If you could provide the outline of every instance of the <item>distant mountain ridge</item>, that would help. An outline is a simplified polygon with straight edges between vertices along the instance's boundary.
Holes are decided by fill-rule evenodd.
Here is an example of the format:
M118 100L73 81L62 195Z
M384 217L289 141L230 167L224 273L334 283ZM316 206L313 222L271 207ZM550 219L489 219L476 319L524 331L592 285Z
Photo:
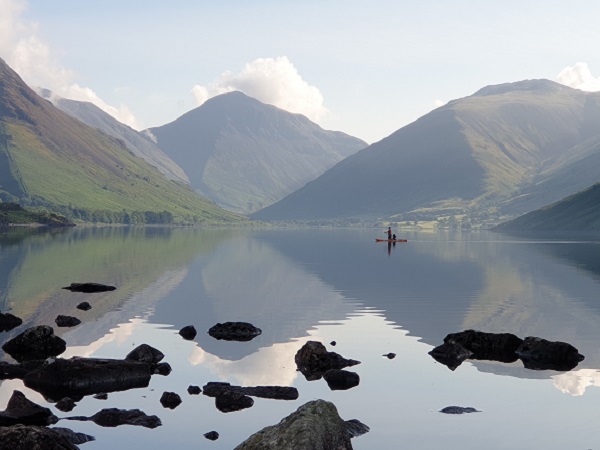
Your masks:
M20 203L24 207L41 207L66 215L80 214L97 221L115 220L148 221L159 220L163 223L172 219L177 223L216 223L241 221L239 216L223 210L196 193L183 183L170 180L127 147L124 142L87 125L58 109L35 93L4 61L0 59L0 201Z
M171 158L185 170L193 188L226 209L243 213L253 212L282 198L318 176L338 162L368 145L363 141L343 133L324 130L302 115L294 114L263 103L240 92L231 92L210 99L205 103L168 124L147 130L156 138L157 145Z
M587 231L600 231L600 183L597 183L587 189L572 195L553 204L528 213L515 219L500 224L495 229L499 231L537 231L541 232L552 231Z
M599 180L600 163L600 93L582 92L548 80L526 80L519 82L488 86L467 97L455 100L434 110L389 136L339 163L321 176L279 202L253 214L252 218L266 220L306 220L356 217L363 218L388 218L400 220L429 218L446 213L473 216L493 214L515 216L558 200ZM577 172L584 162L589 166L585 173ZM542 183L551 188L544 190L535 189ZM561 178L569 181L563 184L558 182Z
M50 101L58 108L86 124L103 131L109 135L122 140L125 144L135 155L144 159L164 174L167 178L188 183L189 180L183 169L179 166L160 150L157 145L144 135L121 123L110 115L91 103L61 98L46 89L39 89L38 94Z

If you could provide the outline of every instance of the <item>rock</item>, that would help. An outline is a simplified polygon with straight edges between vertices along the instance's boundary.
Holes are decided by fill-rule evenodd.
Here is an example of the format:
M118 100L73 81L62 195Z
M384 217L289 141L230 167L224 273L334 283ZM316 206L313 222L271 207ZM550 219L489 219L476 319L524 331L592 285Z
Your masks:
M81 302L75 307L80 310L87 311L91 309L93 307L87 302Z
M61 411L65 412L69 412L73 410L76 405L75 401L72 398L68 397L64 397L55 404L55 407Z
M389 359L393 359L397 356L395 355L397 354L389 352L391 353L385 354L383 356L388 358Z
M92 421L100 426L107 427L115 427L123 425L127 425L140 426L152 429L162 425L161 420L155 415L149 416L140 410L136 409L128 410L123 410L115 408L108 408L100 411L90 417L82 416L78 416L66 417L67 420L87 421Z
M346 390L350 389L359 385L360 381L359 375L357 373L341 369L330 369L323 374L323 377L331 390Z
M65 397L74 397L119 391L148 386L151 378L151 370L149 365L144 362L112 359L76 358L67 359L57 359L50 364L46 364L28 373L23 379L26 386L39 392L49 399L61 399Z
M217 440L219 437L219 433L215 431L211 431L206 433L205 432L204 437L207 439L213 441Z
M208 334L214 338L221 340L236 341L249 341L262 333L262 330L249 323L243 322L226 322L224 323L219 323L215 325L208 330Z
M59 355L66 350L66 342L59 337L54 335L54 331L51 327L44 325L40 325L28 329L7 342L1 348L16 360L20 362L32 360L43 360L49 357Z
M444 343L453 342L460 344L466 349L474 354L469 358L480 360L491 360L509 363L516 361L518 357L515 352L518 347L522 344L523 340L515 335L510 333L487 333L470 329L458 333L448 334L444 339Z
M51 428L39 426L13 425L15 426L0 427L0 448L8 450L78 450L78 447L72 443L63 435Z
M320 379L325 371L332 369L342 369L349 366L360 364L360 362L355 360L347 359L334 352L328 352L323 344L317 341L307 341L298 351L295 356L295 360L298 370L302 372L305 377L309 380L313 380Z
M169 375L172 371L170 364L165 362L161 362L152 366L152 373L160 375L165 376Z
M10 426L15 424L32 425L37 425L44 426L56 423L58 419L49 409L36 404L26 398L22 391L14 390L5 410L0 413L0 427Z
M174 409L182 403L182 399L181 398L177 393L171 392L163 392L163 393L160 399L160 402L164 408Z
M141 344L129 353L125 358L126 360L131 361L139 361L151 365L157 364L164 358L164 354L158 350L146 344Z
M482 412L472 407L449 406L448 406L440 410L439 412L447 414L460 414L478 412Z
M453 341L449 341L431 350L428 354L432 356L437 361L446 366L453 371L464 362L463 361L471 357L474 353L468 350L459 343Z
M92 293L114 291L117 287L97 283L89 282L82 283L71 283L71 285L61 288L64 289L69 290L73 292Z
M50 429L68 439L72 444L77 445L83 444L87 442L93 441L96 439L93 436L78 432L74 432L73 430L67 428L59 427L53 427Z
M9 331L21 325L23 320L9 313L0 313L0 332Z
M92 397L98 400L107 400L108 398L108 394L106 393L99 393L95 395Z
M179 332L179 333L184 339L188 340L192 340L196 337L197 333L197 332L194 326L190 325L183 327Z
M537 370L549 370L566 371L571 370L577 366L584 358L575 347L568 343L557 341L550 341L536 337L526 337L522 344L517 348L516 353L523 363L526 368Z
M357 437L365 434L370 431L369 427L356 419L352 419L345 421L347 429L349 433L351 438Z
M11 379L19 378L20 379L24 377L29 371L29 370L25 368L20 364L12 364L4 361L0 361L0 380Z
M187 389L188 394L193 395L199 395L202 391L200 387L198 386L196 386L190 385Z
M222 412L227 413L249 408L253 406L254 401L251 397L238 393L231 391L224 391L215 397L215 405L218 410Z
M216 397L225 392L235 393L243 395L272 399L285 400L296 400L299 396L298 390L294 387L268 386L245 387L237 386L233 386L225 382L208 382L203 388L204 395L212 397Z
M55 320L56 325L59 327L72 327L80 324L81 322L78 318L70 316L62 315L58 315Z
M352 450L351 436L346 423L339 415L334 404L323 400L315 400L302 405L294 412L275 425L267 427L249 437L246 441L237 446L234 450L296 450L300 449L313 450Z

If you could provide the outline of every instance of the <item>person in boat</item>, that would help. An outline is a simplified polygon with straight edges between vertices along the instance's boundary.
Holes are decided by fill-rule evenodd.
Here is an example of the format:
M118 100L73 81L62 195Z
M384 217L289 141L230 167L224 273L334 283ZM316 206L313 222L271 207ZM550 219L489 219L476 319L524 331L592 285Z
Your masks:
M387 232L388 240L392 240L392 232L391 227L388 227L388 228Z

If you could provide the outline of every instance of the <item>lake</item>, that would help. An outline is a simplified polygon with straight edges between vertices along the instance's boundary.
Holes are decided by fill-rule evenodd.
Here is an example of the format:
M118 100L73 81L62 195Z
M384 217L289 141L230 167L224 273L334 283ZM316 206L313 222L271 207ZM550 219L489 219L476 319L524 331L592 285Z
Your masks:
M382 229L272 230L213 230L141 228L77 228L50 232L16 230L0 236L0 308L22 318L25 324L0 336L3 343L33 325L49 324L69 345L63 357L80 356L122 358L143 342L160 350L173 370L168 376L153 375L149 387L109 393L105 401L88 395L69 413L62 412L36 392L24 387L20 380L3 380L0 389L0 409L4 409L14 389L24 392L29 399L52 410L59 417L91 415L104 408L138 409L161 418L162 426L153 429L131 426L104 428L90 422L60 420L57 425L95 436L95 441L80 445L82 449L164 448L232 449L262 427L275 424L309 400L324 399L333 402L344 420L357 419L370 427L370 432L352 440L355 449L591 449L600 446L600 428L597 421L600 390L600 237L517 237L488 232L452 233L399 233L408 243L375 243L374 238L384 236ZM571 372L526 369L520 359L513 363L468 360L453 371L433 359L427 352L442 343L445 335L468 329L529 336L571 343L586 357ZM331 391L324 380L308 381L295 369L294 354L309 340L321 341L329 350L362 363L347 369L360 374L360 384L353 389ZM295 386L301 395L294 401L255 398L252 408L229 413L217 411L213 397L187 394L188 385L202 386L210 381L223 381L242 386ZM220 341L206 334L211 325L228 321L247 321L262 329L262 334L249 342ZM113 292L87 294L71 292L60 288L84 280L117 286ZM159 400L164 391L177 392L184 402L173 410L162 407ZM54 320L58 314L74 315L83 321L74 328L56 328ZM482 412L459 415L440 414L439 409L453 405L474 407ZM184 340L177 332L189 324L199 332L193 341ZM204 439L204 433L214 430L221 435L215 442ZM83 312L74 307L87 300L93 309ZM14 361L0 351L3 361ZM392 359L382 356L391 352L397 355Z

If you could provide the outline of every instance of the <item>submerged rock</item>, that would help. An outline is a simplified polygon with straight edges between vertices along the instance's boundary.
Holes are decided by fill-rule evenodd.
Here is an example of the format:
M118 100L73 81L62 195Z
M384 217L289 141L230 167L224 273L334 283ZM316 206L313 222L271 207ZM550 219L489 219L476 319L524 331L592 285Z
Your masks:
M58 315L55 320L56 325L59 327L71 327L79 325L82 322L78 318L70 316L62 315Z
M352 450L351 438L352 434L349 428L356 429L356 423L347 424L339 415L337 409L333 403L322 400L314 400L303 405L276 425L267 427L256 433L235 448L235 450L296 450L300 449L323 450ZM364 424L361 430L369 430Z
M263 398L283 400L296 400L299 396L298 390L294 387L268 386L244 387L231 385L225 382L208 382L203 388L204 395L212 397L216 397L226 392L234 393Z
M249 341L262 333L262 330L249 323L243 322L226 322L224 323L219 323L213 326L208 330L208 334L214 338L221 340L236 341Z
M389 353L383 355L383 356L388 358L389 359L394 359L396 356L396 354L391 352Z
M125 410L114 408L107 408L109 409L104 409L89 417L83 416L74 416L64 418L67 420L88 421L92 421L100 426L107 427L115 427L123 425L127 425L140 426L148 428L155 428L162 425L161 420L155 415L149 416L139 409Z
M431 350L428 354L432 356L437 361L446 366L453 371L467 359L471 357L474 353L468 350L459 343L453 341L449 341Z
M0 428L17 424L28 425L37 425L44 426L56 423L58 419L49 409L41 406L27 399L21 391L14 390L5 410L0 413Z
M82 283L70 283L72 284L61 289L69 290L73 292L92 293L112 291L116 290L116 287L92 282L86 282Z
M189 325L184 327L179 331L180 336L183 338L187 340L192 340L196 337L197 333L196 329L193 325Z
M66 342L62 339L54 334L53 328L46 325L31 327L7 342L1 348L12 357L19 362L34 360L43 360L49 357L58 356L66 350Z
M323 374L323 377L331 390L346 390L350 389L359 385L360 381L359 375L357 373L341 369L330 369Z
M518 357L515 351L522 344L523 340L515 335L510 333L488 333L470 329L461 332L449 334L444 338L444 343L454 342L460 344L466 349L473 353L469 358L480 360L491 360L509 363L516 361Z
M91 309L93 307L87 302L81 302L75 307L80 310L87 311Z
M173 392L163 392L163 393L160 399L160 402L163 407L171 409L174 409L182 403L182 399L177 393Z
M79 397L93 394L127 390L133 388L147 387L150 381L151 375L150 365L143 362L111 359L81 358L74 357L70 359L57 359L50 364L46 364L28 373L23 379L26 386L43 394L46 398L58 400L67 397Z
M536 337L526 337L522 344L517 348L516 353L523 363L526 368L537 370L549 370L566 371L571 370L577 366L580 361L584 360L584 356L580 354L576 348L570 344L558 341L550 341Z
M299 349L295 356L295 360L298 370L309 380L313 380L320 379L325 371L332 369L341 369L361 363L359 361L347 359L337 353L327 351L325 347L321 342L315 341L308 341Z
M440 410L439 412L447 414L460 414L478 412L482 412L472 407L449 406Z
M19 318L9 313L0 313L0 332L9 331L19 326L23 323L21 318Z
M51 428L39 426L13 425L15 426L0 427L0 448L14 450L78 450L77 446L61 433Z

